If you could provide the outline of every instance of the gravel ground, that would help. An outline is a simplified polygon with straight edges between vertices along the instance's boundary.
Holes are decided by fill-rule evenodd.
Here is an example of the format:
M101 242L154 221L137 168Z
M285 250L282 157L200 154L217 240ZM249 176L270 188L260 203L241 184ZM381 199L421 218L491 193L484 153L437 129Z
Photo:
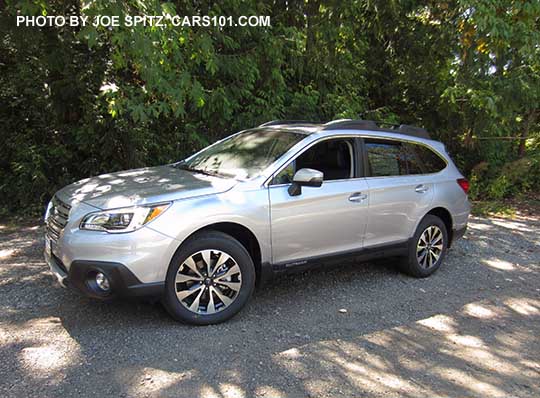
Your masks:
M340 267L284 277L257 292L248 307L232 320L218 326L192 327L173 322L160 305L137 302L100 303L82 297L57 285L42 260L42 226L0 227L0 396L85 396L268 397L382 396L387 397L464 396L491 397L539 397L540 391L540 219L533 217L510 220L491 218L471 218L468 235L450 250L443 267L432 277L422 280L410 278L397 272L391 261L369 264L348 263Z

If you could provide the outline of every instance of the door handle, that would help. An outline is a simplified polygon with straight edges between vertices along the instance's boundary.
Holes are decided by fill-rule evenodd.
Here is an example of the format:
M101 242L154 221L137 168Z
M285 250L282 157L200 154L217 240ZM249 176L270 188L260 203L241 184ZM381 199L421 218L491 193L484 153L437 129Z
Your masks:
M416 185L415 191L418 193L423 193L427 192L429 188L426 186L422 184L421 184L417 186Z
M367 194L364 194L360 192L356 192L358 193L353 193L348 199L349 201L354 202L361 202L367 199Z

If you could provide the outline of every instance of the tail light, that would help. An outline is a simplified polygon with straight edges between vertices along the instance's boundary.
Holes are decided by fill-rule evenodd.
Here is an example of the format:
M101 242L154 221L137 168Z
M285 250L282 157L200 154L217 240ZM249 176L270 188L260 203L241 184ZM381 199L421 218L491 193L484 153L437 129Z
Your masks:
M462 188L466 195L468 193L470 187L470 184L468 180L464 178L459 178L461 179L457 179L457 181L458 185Z

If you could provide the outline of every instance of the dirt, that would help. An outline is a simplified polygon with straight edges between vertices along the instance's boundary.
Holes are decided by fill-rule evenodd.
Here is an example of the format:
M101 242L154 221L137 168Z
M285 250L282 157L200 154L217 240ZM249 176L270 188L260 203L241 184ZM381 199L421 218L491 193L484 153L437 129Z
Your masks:
M281 278L257 292L247 308L229 322L217 326L193 327L174 322L159 304L129 301L106 303L97 302L60 287L47 269L42 257L43 229L40 225L0 226L0 396L106 396L243 397L329 397L341 396L410 397L540 397L540 220L529 214L515 219L472 217L467 235L451 249L442 268L429 278L420 280L401 275L391 260L374 263L345 263L340 268L322 269Z

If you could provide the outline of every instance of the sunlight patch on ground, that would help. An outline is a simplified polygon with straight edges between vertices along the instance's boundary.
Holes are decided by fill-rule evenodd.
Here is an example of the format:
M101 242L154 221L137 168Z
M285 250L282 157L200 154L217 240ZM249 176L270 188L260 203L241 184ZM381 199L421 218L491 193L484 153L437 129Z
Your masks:
M298 349L296 348L292 348L290 349L282 352L283 357L291 358L291 359L300 357L301 355Z
M367 391L375 395L419 397L445 395L486 397L507 397L508 393L505 377L511 377L529 386L540 368L540 362L533 360L523 363L521 356L527 342L533 341L535 332L530 326L540 314L540 300L513 297L505 299L503 307L499 301L484 301L468 303L455 313L434 315L411 324L382 330L345 341L339 340L321 341L287 349L273 356L274 361L296 377L305 380L304 387L306 391L315 395L349 395L356 391ZM508 330L501 330L509 319L515 320ZM515 322L516 314L529 323ZM491 335L487 337L479 327L490 330ZM482 323L474 322L475 318L482 318Z
M505 301L505 305L512 309L514 311L522 315L540 315L540 300L532 300L524 298L512 298Z
M20 327L8 330L8 334L16 335L21 345L24 346L17 355L22 367L28 376L33 378L47 380L48 383L56 384L61 382L65 378L66 374L65 370L70 368L74 363L78 362L81 356L79 343L74 340L64 328L58 317L48 317L44 318L38 318L27 322ZM35 340L35 335L45 336L47 337ZM47 332L38 334L36 331L41 329Z
M271 386L266 385L264 386L260 386L256 388L255 393L256 396L262 396L272 398L281 398L287 396L288 394L282 392Z
M470 221L468 223L468 228L471 229L482 231L488 231L494 228L493 227L493 226L486 224L482 223L478 223Z
M62 368L69 365L69 357L63 348L53 345L43 345L45 346L29 347L24 348L21 352L21 358L25 365L31 368L33 372L37 371L37 373L52 371L57 371Z
M148 367L133 369L127 369L117 375L118 382L125 384L127 379L129 380L126 386L130 396L158 396L163 392L177 384L190 379L192 376L191 372L178 372Z
M464 314L473 317L483 319L493 318L497 315L495 311L483 305L476 303L471 303L464 306Z
M0 250L0 260L3 260L13 256L17 251L14 249L2 249L4 250Z
M510 262L498 259L494 259L492 260L482 260L482 262L492 268L493 268L504 271L511 271L515 269L514 265Z
M536 233L536 231L524 225L523 223L519 222L512 221L499 219L492 219L491 221L494 225L509 229L516 230L522 232L531 232Z
M470 392L480 396L489 397L507 397L507 394L499 388L495 386L491 383L483 382L472 376L466 371L449 367L444 367L442 368L435 368L434 373L440 377L454 383L462 388L470 391Z
M455 332L455 324L454 320L450 317L445 315L438 315L433 317L418 321L419 324L431 329L442 332Z
M452 335L448 336L449 340L458 345L469 347L481 348L485 348L485 345L482 340L474 336L466 335Z
M201 389L200 397L203 398L245 398L246 396L245 392L239 387L235 385L227 383L223 383L218 386L219 391L217 391L213 388L206 386Z
M235 385L228 383L222 383L219 387L220 393L221 393L220 397L233 398L243 398L246 396L242 388L236 385Z

